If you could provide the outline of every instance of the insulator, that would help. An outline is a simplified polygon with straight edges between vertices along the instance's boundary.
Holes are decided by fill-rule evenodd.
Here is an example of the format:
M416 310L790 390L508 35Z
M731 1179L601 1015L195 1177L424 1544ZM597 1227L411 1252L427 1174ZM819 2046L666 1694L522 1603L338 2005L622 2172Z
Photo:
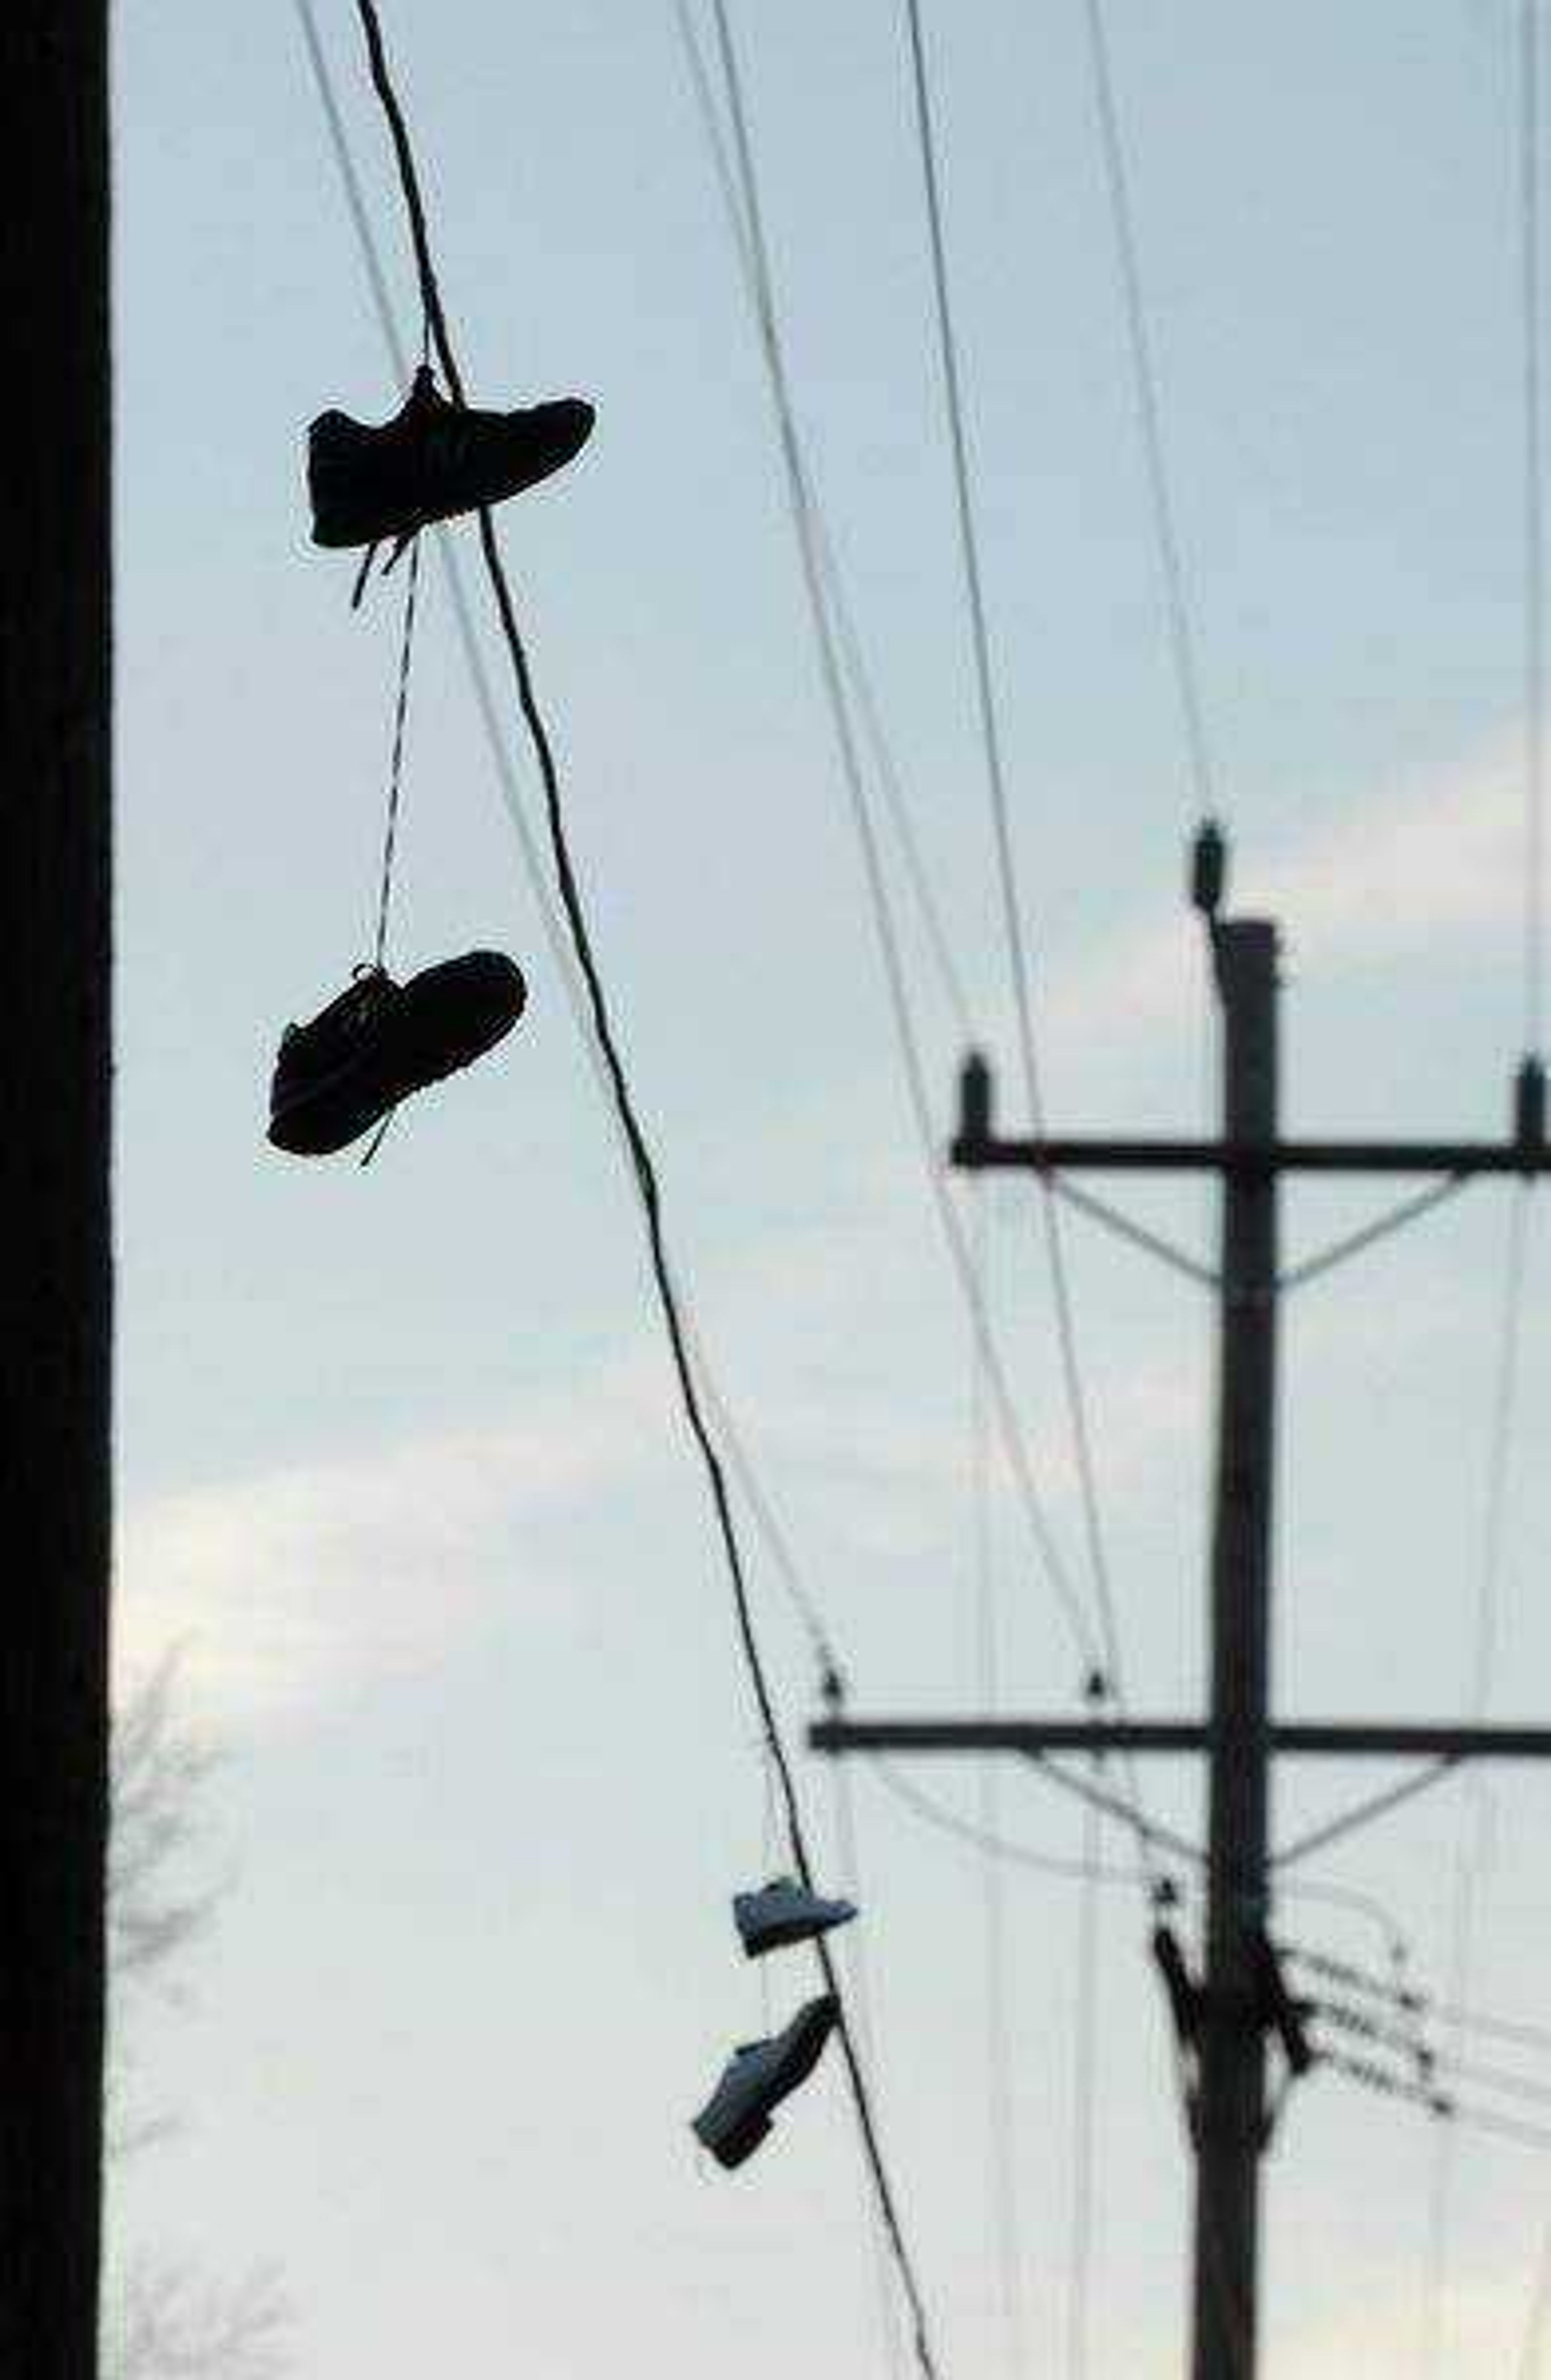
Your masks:
M1200 1992L1190 1973L1177 1938L1169 1925L1160 1924L1154 1928L1151 1939L1151 1952L1163 1980L1177 2036L1183 2046L1193 2046L1199 2032Z
M1270 1940L1261 1933L1256 1945L1256 1962L1260 1974L1263 2021L1278 2034L1290 2072L1296 2077L1307 2073L1315 2059L1303 2021L1308 2004L1297 2000L1289 1993L1277 1953Z
M982 1144L991 1137L992 1113L992 1085L989 1064L978 1051L970 1053L963 1062L960 1079L960 1139L969 1145Z
M1215 917L1221 906L1225 889L1227 848L1221 828L1210 818L1203 822L1193 840L1191 869L1191 904L1206 917Z
M1538 1056L1527 1055L1519 1068L1515 1082L1515 1136L1521 1144L1535 1147L1542 1145L1545 1139L1546 1095L1545 1067Z

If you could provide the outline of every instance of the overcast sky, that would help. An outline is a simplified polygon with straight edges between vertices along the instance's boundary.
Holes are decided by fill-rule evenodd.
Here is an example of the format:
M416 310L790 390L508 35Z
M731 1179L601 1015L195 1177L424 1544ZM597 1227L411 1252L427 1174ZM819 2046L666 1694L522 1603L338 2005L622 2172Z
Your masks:
M837 2063L740 2176L697 2160L688 2121L733 2046L779 2022L812 1985L800 1958L747 1967L726 1907L769 1854L765 1790L701 1480L673 1402L636 1212L499 792L438 572L429 568L417 659L394 965L483 944L512 949L529 972L527 1019L490 1063L416 1104L370 1170L283 1160L262 1144L269 1069L281 1026L330 997L369 947L399 582L348 611L351 562L309 548L304 432L325 405L381 419L396 400L292 12L125 2L118 9L121 1645L124 1673L182 1648L186 1706L227 1755L212 1789L213 1858L236 1875L212 1946L142 2041L142 2087L187 2122L116 2189L118 2231L212 2272L282 2266L296 2307L296 2371L329 2380L419 2380L432 2362L588 2380L623 2361L706 2380L887 2372L870 2222ZM970 1354L912 1134L828 719L820 703L757 352L665 0L453 1L387 19L424 165L447 296L477 402L581 393L600 409L589 450L503 521L611 984L701 1332L852 1679L856 1709L954 1710L978 1699ZM1287 934L1288 1114L1294 1127L1470 1134L1503 1123L1523 1037L1521 415L1512 17L1509 0L1110 6L1156 358L1237 905L1276 908ZM1112 1130L1197 1123L1210 1074L1203 973L1182 870L1194 822L1156 567L1079 0L927 6L984 540L1052 1118ZM1014 1052L929 314L930 285L897 0L757 10L740 0L741 34L801 421L978 1027L1001 1061L1009 1114ZM1495 1369L1512 1192L1483 1187L1290 1304L1279 1475L1278 1703L1284 1713L1442 1716L1464 1708L1481 1587ZM940 2337L945 2380L1011 2374L989 2194L984 1865L857 1775L853 1782L885 2132ZM1074 1222L1069 1239L1131 1695L1144 1710L1199 1708L1211 1315L1200 1291ZM1268 2374L1417 2374L1436 2134L1414 2110L1309 2082L1291 2101L1268 2169ZM1143 1910L1129 1887L1105 1889L1100 1937L1096 2241L1088 2380L1154 2380L1181 2370L1190 2185ZM1007 1869L1012 2103L1030 2370L1069 2374L1078 1894L1072 1884ZM1501 2380L1523 2338L1551 2169L1543 2148L1456 2135L1444 2366L1449 2380ZM1504 1716L1545 1708L1545 1265L1533 1242L1493 1704ZM1074 1570L1079 1517L1034 1203L1025 1184L983 1193L998 1325L1034 1457ZM1472 2002L1546 2023L1548 1783L1506 1768L1495 1779L1494 1858L1480 1876ZM1464 1803L1429 1798L1310 1865L1309 1876L1379 1897L1412 1947L1416 1980L1441 1989ZM1072 1707L1078 1656L1000 1479L992 1538L1009 1700ZM370 201L407 324L412 298L383 149L345 0L320 1ZM756 1560L758 1600L794 1742L817 1682L777 1579ZM1284 1928L1327 1953L1383 1966L1373 1917L1316 1895L1284 1904ZM1003 1830L1032 1850L1071 1856L1081 1821L1033 1778L1000 1780ZM914 923L907 948L940 1121L962 1049ZM1374 1779L1288 1774L1278 1831L1316 1822ZM1294 1192L1294 1249L1370 1211L1368 1196ZM1128 1193L1137 1211L1204 1247L1206 1194ZM915 1782L973 1812L973 1767L917 1767ZM1159 1773L1158 1808L1194 1829L1199 1780ZM1472 2044L1476 2058L1551 2083L1551 2058ZM828 1841L832 1778L804 1756L815 1829Z

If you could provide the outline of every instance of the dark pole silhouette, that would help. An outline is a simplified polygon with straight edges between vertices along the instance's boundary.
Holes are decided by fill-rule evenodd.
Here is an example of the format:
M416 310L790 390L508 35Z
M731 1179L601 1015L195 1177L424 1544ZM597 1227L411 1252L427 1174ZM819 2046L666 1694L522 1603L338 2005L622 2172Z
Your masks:
M1261 2158L1265 2143L1265 2026L1260 1961L1267 1922L1270 1574L1276 1380L1278 1175L1270 1166L1224 1176L1216 1478L1210 1588L1211 1710L1206 1967L1200 2010L1193 2380L1253 2380L1255 2363ZM1250 1148L1269 1148L1278 1139L1277 930L1267 920L1236 919L1211 926L1213 953L1224 1022L1224 1137Z
M0 248L0 302L12 333L6 377L13 440L6 493L7 603L0 644L0 948L6 1037L0 1074L0 1213L5 1220L0 1428L6 1567L0 1669L0 2372L28 2380L94 2380L100 2253L110 1486L110 544L107 26L104 0L10 0L4 39L8 229Z
M1216 1510L1209 1587L1212 1701L1206 1718L1141 1718L1124 1707L1105 1718L826 1718L809 1728L810 1745L828 1754L987 1752L1040 1760L1052 1752L1206 1756L1210 1781L1206 1978L1195 1981L1168 1927L1155 1927L1152 1940L1192 2076L1186 2083L1197 2168L1191 2380L1256 2380L1260 2331L1258 2277L1262 2166L1272 2121L1266 2087L1266 2034L1277 2036L1289 2082L1322 2060L1354 2079L1447 2106L1384 2070L1308 2039L1267 1930L1276 1869L1320 1841L1370 1823L1455 1762L1551 1758L1551 1726L1278 1719L1271 1706L1269 1672L1278 1307L1285 1291L1352 1257L1474 1178L1535 1180L1551 1172L1545 1066L1527 1055L1514 1078L1510 1132L1498 1140L1284 1140L1278 1119L1277 929L1271 920L1219 918L1226 856L1220 832L1206 825L1194 844L1192 896L1209 934L1224 1030L1224 1108L1218 1138L1004 1136L995 1129L992 1074L978 1055L965 1062L952 1163L964 1169L1032 1171L1063 1187L1072 1171L1207 1172L1222 1183L1222 1258L1211 1280L1220 1308ZM1271 1851L1267 1840L1273 1763L1281 1755L1427 1759L1433 1766L1407 1786L1366 1797L1316 1833ZM1282 1177L1304 1173L1433 1177L1433 1184L1286 1271L1278 1265L1278 1212ZM1199 1858L1196 1848L1125 1800L1099 1791L1096 1798L1169 1857ZM1102 1200L1084 1200L1095 1219L1187 1272L1203 1269Z

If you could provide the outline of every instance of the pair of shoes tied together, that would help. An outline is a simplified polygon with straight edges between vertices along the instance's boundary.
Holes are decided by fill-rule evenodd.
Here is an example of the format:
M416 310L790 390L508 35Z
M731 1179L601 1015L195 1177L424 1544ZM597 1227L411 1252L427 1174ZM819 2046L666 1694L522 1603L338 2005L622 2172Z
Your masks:
M770 2133L772 2110L811 2075L841 2015L836 1996L827 1992L806 2003L781 2034L737 2046L708 2104L693 2120L693 2132L725 2169L741 2166ZM758 1889L733 1896L733 1918L745 1955L750 1959L822 1937L856 1917L856 1907L849 1900L823 1898L791 1876L778 1876Z

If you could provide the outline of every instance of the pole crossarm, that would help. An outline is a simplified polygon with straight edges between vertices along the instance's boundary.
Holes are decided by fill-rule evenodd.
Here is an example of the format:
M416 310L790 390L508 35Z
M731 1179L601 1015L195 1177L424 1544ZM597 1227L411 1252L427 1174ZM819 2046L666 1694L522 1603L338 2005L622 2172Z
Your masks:
M1363 1720L1279 1720L1274 1717L1273 1558L1279 1324L1283 1292L1317 1279L1487 1175L1528 1183L1551 1171L1545 1066L1536 1053L1520 1062L1501 1137L1465 1140L1286 1138L1281 1126L1278 927L1271 918L1222 916L1227 849L1219 826L1204 820L1193 844L1189 898L1205 929L1221 1020L1220 1109L1215 1136L1000 1135L991 1067L976 1050L963 1063L951 1164L964 1171L1032 1171L1048 1191L1212 1288L1218 1318L1212 1531L1207 1563L1207 1714L1194 1719L1106 1716L856 1718L834 1710L808 1734L818 1753L1014 1754L1077 1791L1054 1755L1194 1755L1205 1762L1207 1793L1205 1890L1199 1985L1180 1963L1170 1996L1186 2012L1190 2135L1196 2160L1190 2380L1257 2380L1262 2164L1289 2082L1314 2061L1265 1936L1279 1869L1385 1814L1467 1761L1551 1758L1551 1727ZM1217 1262L1208 1268L1069 1178L1082 1172L1215 1175L1219 1205ZM1271 1842L1271 1779L1284 1755L1418 1763L1276 1853ZM1285 1176L1410 1179L1381 1213L1286 1267L1280 1257ZM1283 2080L1269 2087L1267 2036L1281 2040Z
M1356 1141L1282 1139L1254 1142L1217 1139L1099 1135L1002 1137L961 1131L950 1145L950 1162L961 1170L1024 1170L1046 1173L1083 1170L1105 1172L1207 1172L1233 1177L1264 1177L1288 1172L1391 1175L1435 1173L1463 1178L1483 1175L1538 1176L1551 1172L1551 1143L1517 1141Z
M807 1739L810 1749L831 1756L885 1752L962 1754L999 1752L1039 1759L1053 1752L1197 1755L1212 1750L1218 1739L1209 1724L1186 1720L1047 1718L858 1718L830 1717L810 1724ZM1269 1724L1269 1749L1278 1755L1371 1758L1419 1758L1453 1763L1475 1759L1521 1760L1551 1758L1551 1727L1509 1725L1470 1726L1453 1722L1279 1721Z

